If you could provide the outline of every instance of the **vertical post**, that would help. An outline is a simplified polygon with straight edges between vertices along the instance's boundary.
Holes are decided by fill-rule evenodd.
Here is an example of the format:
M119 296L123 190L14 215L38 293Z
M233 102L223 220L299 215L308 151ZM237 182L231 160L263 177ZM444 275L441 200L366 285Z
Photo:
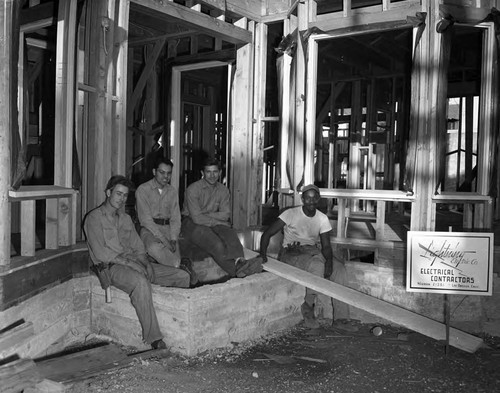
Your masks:
M18 55L13 36L18 19L16 4L20 2L12 0L5 0L0 3L0 37L0 50L2 66L0 68L0 112L3 116L0 116L0 266L7 266L10 262L10 241L11 233L10 204L8 196L11 178L11 133L15 123L14 119L17 117L16 99L17 81L17 61Z
M35 245L36 241L35 228L35 200L26 200L21 202L21 256L35 256Z
M114 143L112 148L114 160L113 167L115 173L121 173L125 174L127 166L126 163L127 129L127 85L128 80L127 76L128 64L128 35L129 13L130 2L127 0L118 0L115 12L117 20L114 35L114 45L116 57L116 87L115 92L117 99L113 120L112 130L115 134Z
M253 86L253 42L240 47L237 51L236 69L232 91L232 109L231 113L232 119L231 123L232 127L230 135L231 143L231 190L233 199L232 214L232 219L234 227L238 229L244 228L249 225L249 218L248 203L250 191L249 189L251 172L251 152L253 149L252 142ZM235 23L236 27L247 28L247 20L244 18ZM253 32L255 37L254 23L250 22L249 30Z

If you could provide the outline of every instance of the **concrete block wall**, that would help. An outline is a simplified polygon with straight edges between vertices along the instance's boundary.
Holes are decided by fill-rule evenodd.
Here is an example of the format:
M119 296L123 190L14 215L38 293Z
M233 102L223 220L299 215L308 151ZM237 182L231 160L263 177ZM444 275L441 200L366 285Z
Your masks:
M165 288L153 286L153 298L159 321L167 343L176 352L190 356L211 349L230 346L232 342L240 342L257 338L296 325L301 319L300 307L304 294L304 288L268 273L264 273L241 279L233 279L224 283L204 286L193 289ZM97 333L107 335L122 343L140 348L146 347L140 335L140 326L127 294L112 288L112 303L105 303L104 294L96 279L92 277L92 330Z
M21 357L29 357L34 358L48 355L59 351L74 342L82 342L90 332L90 303L89 276L70 280L48 289L32 297L17 305L0 312L0 327L4 328L14 323L20 319L33 323L34 333L28 340L18 343L10 349L11 354L17 354Z

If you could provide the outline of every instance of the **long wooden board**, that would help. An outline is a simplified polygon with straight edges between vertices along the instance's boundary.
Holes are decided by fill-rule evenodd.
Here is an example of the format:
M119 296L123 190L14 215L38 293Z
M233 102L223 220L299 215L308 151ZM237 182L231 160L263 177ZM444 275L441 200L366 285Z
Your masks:
M439 322L389 303L335 283L276 260L272 258L268 257L268 262L263 265L264 270L310 288L331 297L400 325L417 332L438 340L445 340L446 336L446 328L445 324ZM449 340L449 344L467 352L473 353L482 346L483 342L481 338L471 335L457 329L450 328ZM249 255L256 256L257 253L245 249L245 256Z

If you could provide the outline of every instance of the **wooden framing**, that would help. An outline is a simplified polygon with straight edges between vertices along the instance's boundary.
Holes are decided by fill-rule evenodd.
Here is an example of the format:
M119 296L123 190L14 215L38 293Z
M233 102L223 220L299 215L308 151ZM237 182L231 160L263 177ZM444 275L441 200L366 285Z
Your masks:
M17 85L17 71L18 45L13 41L18 39L13 36L16 26L19 22L17 11L19 2L13 0L0 2L0 25L4 27L0 30L0 49L2 53L2 65L0 69L0 108L2 115L0 118L0 160L0 268L9 265L10 261L11 210L8 198L8 192L10 188L11 174L11 132L12 128L16 129L15 124L15 119L17 119L17 110L15 101Z
M250 177L256 175L252 167L253 119L253 112L254 58L254 46L252 42L241 47L237 50L236 67L231 96L232 107L231 116L231 137L230 147L231 151L230 186L233 200L232 217L233 226L238 229L242 229L251 224L250 219L252 215L251 209L257 209L261 207L249 205L252 199L249 195L250 189L248 188L251 183ZM242 28L246 27L246 19L237 22ZM251 32L255 31L254 23L250 22L249 28Z
M229 42L236 44L244 44L252 42L252 34L247 30L220 20L183 6L177 4L172 1L159 2L152 0L131 0L131 2L137 4L145 13L154 17L158 18L158 13L165 16L182 20L185 25L200 32L208 34L212 36L221 38Z
M182 72L208 68L229 66L228 64L220 61L212 61L210 62L199 63L172 67L172 71L170 105L170 124L169 129L171 138L170 143L170 158L174 164L172 179L171 184L178 189L180 174L178 173L180 165L182 138L182 109L181 84Z

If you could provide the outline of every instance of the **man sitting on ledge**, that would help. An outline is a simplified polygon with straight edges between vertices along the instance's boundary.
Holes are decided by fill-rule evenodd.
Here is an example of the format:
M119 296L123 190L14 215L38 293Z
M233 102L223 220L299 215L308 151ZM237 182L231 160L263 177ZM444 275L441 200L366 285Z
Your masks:
M267 249L271 237L282 230L284 234L283 243L278 255L279 260L318 276L329 279L344 286L346 282L346 270L343 262L334 256L331 246L330 239L332 228L327 216L316 208L321 198L319 188L311 184L302 188L302 201L303 205L285 210L274 223L270 225L262 235L260 245L260 252L263 262L267 262ZM301 309L305 324L308 328L319 328L319 323L315 317L314 308L316 298L318 293L310 288L306 288L306 294ZM334 311L334 325L344 330L353 330L356 328L349 324L349 307L344 303L332 299Z
M220 165L218 161L212 158L207 158L204 163L202 173L202 178L189 186L186 191L183 214L182 233L186 240L194 244L209 254L222 269L231 277L244 277L262 271L262 266L260 258L256 258L248 260L244 259L243 249L236 232L231 226L230 219L230 194L228 188L219 182L220 172Z
M142 335L145 342L151 345L153 349L166 349L153 304L151 283L169 287L189 287L190 277L188 273L181 269L149 262L144 245L136 231L130 216L123 211L129 191L133 187L131 182L123 176L117 175L111 177L106 186L106 200L102 205L89 212L85 220L84 227L86 237L92 262L100 272L108 277L110 284L122 290L128 294L135 309L142 328Z

